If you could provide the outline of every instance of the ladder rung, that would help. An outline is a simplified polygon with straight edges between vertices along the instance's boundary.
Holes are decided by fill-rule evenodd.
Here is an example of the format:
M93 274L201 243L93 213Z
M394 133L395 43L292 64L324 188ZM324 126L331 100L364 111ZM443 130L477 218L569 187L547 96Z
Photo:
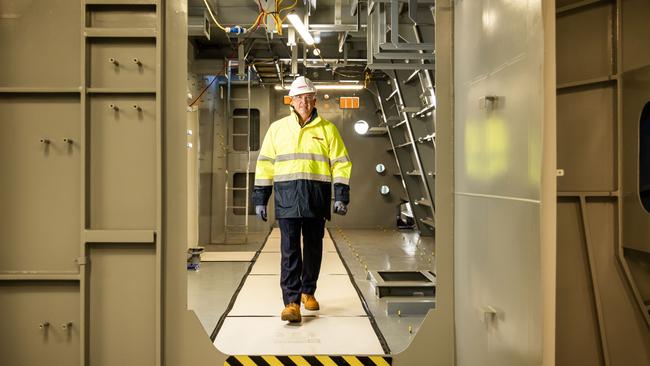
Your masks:
M415 170L411 171L407 171L406 174L406 175L411 176L420 176L421 174L419 170Z
M233 187L235 188L228 187L227 190L239 191L243 191L247 190L247 188L239 187Z
M249 99L247 98L230 98L230 101L249 101Z
M401 105L400 104L400 109L402 112L411 113L416 113L420 111L421 110L420 107L408 107Z
M246 115L242 116L243 115L235 115L231 117L234 119L247 119L250 118Z
M388 101L394 97L399 91L398 89L394 89L391 93L386 99L385 97L385 101Z
M402 119L402 117L400 116L390 116L386 118L386 121L401 121Z
M230 134L233 136L249 136L249 134L235 133Z
M416 70L403 82L406 84L412 81L418 75L421 70Z
M403 125L407 123L407 121L408 120L404 119L392 126L394 128L396 128Z
M410 140L409 142L408 142L401 144L395 146L395 148L402 148L410 146L413 144Z
M429 207L433 207L432 202L427 199L422 198L420 199L415 201L416 206L417 205L421 205Z
M417 141L421 143L426 142L433 142L435 138L435 133L432 133L432 134L418 138Z
M434 228L434 222L432 218L427 218L429 217L420 219L420 221L429 226L432 228Z
M432 105L430 105L423 108L415 113L416 117L422 117L428 112L432 111L434 108L434 106Z

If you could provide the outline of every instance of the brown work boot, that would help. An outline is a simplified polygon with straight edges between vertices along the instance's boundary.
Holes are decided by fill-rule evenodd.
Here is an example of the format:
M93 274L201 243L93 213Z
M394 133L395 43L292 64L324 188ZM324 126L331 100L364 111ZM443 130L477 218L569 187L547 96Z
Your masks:
M301 297L301 302L305 305L305 309L307 310L314 311L319 310L319 304L314 295L306 294L302 294Z
M281 318L283 321L296 322L301 322L300 305L295 303L289 303L291 304L286 305L284 310L282 311Z

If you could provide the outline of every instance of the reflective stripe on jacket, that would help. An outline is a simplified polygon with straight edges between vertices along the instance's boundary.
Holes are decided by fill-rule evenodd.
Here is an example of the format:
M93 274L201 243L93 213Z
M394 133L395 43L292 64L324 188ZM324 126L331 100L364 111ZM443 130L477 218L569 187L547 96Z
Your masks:
M256 166L253 200L254 205L267 205L273 186L275 195L276 218L317 217L330 218L331 192L334 183L335 199L349 204L349 183L352 165L346 149L338 130L334 124L320 117L315 109L310 120L301 128L298 116L292 108L291 114L271 124L262 144Z

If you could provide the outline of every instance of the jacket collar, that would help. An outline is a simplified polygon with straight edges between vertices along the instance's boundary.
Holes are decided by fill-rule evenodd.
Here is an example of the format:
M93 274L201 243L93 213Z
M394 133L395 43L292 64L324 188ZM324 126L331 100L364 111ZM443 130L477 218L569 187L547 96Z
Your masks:
M300 125L299 120L299 116L298 114L292 106L290 106L291 116L294 123L292 123L293 125L298 126L298 128L302 128L306 127L311 124L314 125L320 121L320 118L316 107L314 107L311 115L309 118L302 127Z

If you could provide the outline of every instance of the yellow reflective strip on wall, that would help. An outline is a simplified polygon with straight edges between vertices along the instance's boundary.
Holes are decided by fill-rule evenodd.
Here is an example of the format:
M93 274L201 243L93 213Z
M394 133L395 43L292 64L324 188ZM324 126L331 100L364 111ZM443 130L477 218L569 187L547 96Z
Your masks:
M335 362L329 357L327 356L315 356L317 360L323 364L325 366L337 366Z
M283 364L277 357L273 356L262 356L262 357L269 365L274 366L284 366Z
M379 356L371 356L369 357L376 365L381 366L390 366L390 363L386 361L387 360L383 357Z
M298 366L311 366L309 362L305 360L302 356L289 356L290 359Z
M364 366L362 362L355 357L357 356L342 356L345 361L349 363L349 365L354 366Z

